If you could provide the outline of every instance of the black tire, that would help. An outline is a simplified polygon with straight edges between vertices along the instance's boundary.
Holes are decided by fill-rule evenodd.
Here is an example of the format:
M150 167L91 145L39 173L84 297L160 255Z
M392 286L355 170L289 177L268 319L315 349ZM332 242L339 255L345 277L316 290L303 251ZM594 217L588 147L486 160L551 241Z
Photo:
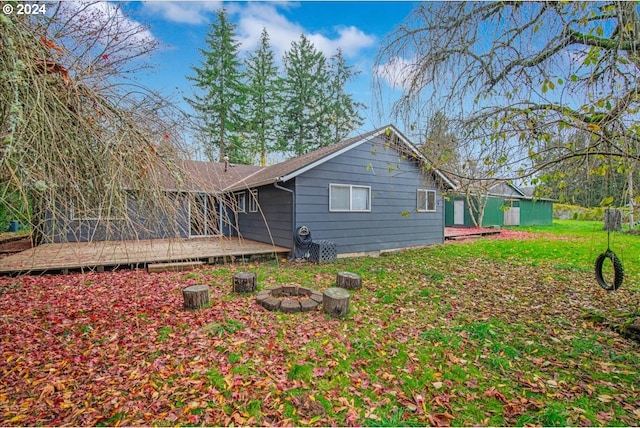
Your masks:
M617 257L613 251L607 249L607 251L599 255L595 262L595 272L596 278L600 286L606 290L617 290L622 284L624 277L624 269L621 261ZM603 268L604 262L607 258L611 260L614 268L614 282L608 285L603 276Z

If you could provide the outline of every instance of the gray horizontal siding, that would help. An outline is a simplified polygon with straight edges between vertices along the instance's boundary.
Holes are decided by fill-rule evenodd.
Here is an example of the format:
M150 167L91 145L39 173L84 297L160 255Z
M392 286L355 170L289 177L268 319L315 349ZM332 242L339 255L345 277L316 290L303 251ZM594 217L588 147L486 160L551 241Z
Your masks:
M247 191L247 212L238 214L238 223L241 236L251 240L273 244L291 249L292 243L292 195L284 190L278 189L273 186L265 186L258 189L258 197L259 209L257 213L252 213L248 212L249 204L249 195Z
M71 208L60 202L57 207L58 213L55 218L49 210L44 215L44 221L39 227L42 232L43 243L50 242L80 242L114 240L157 239L188 237L189 230L188 209L186 197L180 194L176 195L176 206L171 219L167 215L150 208L146 209L139 206L133 193L127 200L128 220L116 219L77 219L71 218Z
M336 242L338 253L365 252L434 244L444 242L444 201L436 184L430 174L422 174L418 165L412 161L402 158L396 150L386 147L380 142L367 142L296 177L296 226L304 224L310 228L314 240L324 239ZM371 187L371 212L329 212L329 184L351 184ZM431 189L437 191L436 199L437 207L436 212L416 212L417 189Z

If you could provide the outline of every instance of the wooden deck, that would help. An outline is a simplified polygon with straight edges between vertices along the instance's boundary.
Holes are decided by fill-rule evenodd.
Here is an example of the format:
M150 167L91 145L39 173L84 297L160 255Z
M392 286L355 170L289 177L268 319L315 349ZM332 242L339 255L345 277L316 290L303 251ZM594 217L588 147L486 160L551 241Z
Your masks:
M4 257L0 259L0 275L52 272L67 272L71 270L101 270L122 267L145 267L151 263L202 261L208 263L255 255L282 255L290 252L289 248L281 247L234 237L222 237L218 238L208 238L173 240L108 241L94 242L46 244Z
M461 240L466 239L484 237L482 236L496 235L501 233L501 229L489 228L461 227L445 227L445 240Z

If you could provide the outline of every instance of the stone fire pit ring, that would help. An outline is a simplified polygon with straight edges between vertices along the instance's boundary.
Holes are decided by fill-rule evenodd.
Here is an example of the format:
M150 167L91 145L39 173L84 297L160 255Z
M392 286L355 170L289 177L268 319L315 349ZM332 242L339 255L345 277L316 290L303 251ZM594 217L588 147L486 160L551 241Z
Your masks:
M296 285L283 285L268 288L259 292L256 296L256 302L263 306L266 310L274 311L278 310L286 313L305 312L314 310L322 303L323 299L322 294L315 290L309 288Z

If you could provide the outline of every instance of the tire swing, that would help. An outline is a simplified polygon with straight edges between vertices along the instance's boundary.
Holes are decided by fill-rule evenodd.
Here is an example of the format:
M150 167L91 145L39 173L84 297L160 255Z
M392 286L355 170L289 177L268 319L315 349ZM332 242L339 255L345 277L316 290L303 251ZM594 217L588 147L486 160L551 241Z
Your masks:
M598 282L601 287L606 290L611 291L617 290L622 284L624 277L624 269L622 263L610 248L610 232L608 229L608 241L607 250L596 258L595 265L595 275ZM604 278L603 273L603 267L606 259L610 260L614 269L614 278L613 283L609 284Z

